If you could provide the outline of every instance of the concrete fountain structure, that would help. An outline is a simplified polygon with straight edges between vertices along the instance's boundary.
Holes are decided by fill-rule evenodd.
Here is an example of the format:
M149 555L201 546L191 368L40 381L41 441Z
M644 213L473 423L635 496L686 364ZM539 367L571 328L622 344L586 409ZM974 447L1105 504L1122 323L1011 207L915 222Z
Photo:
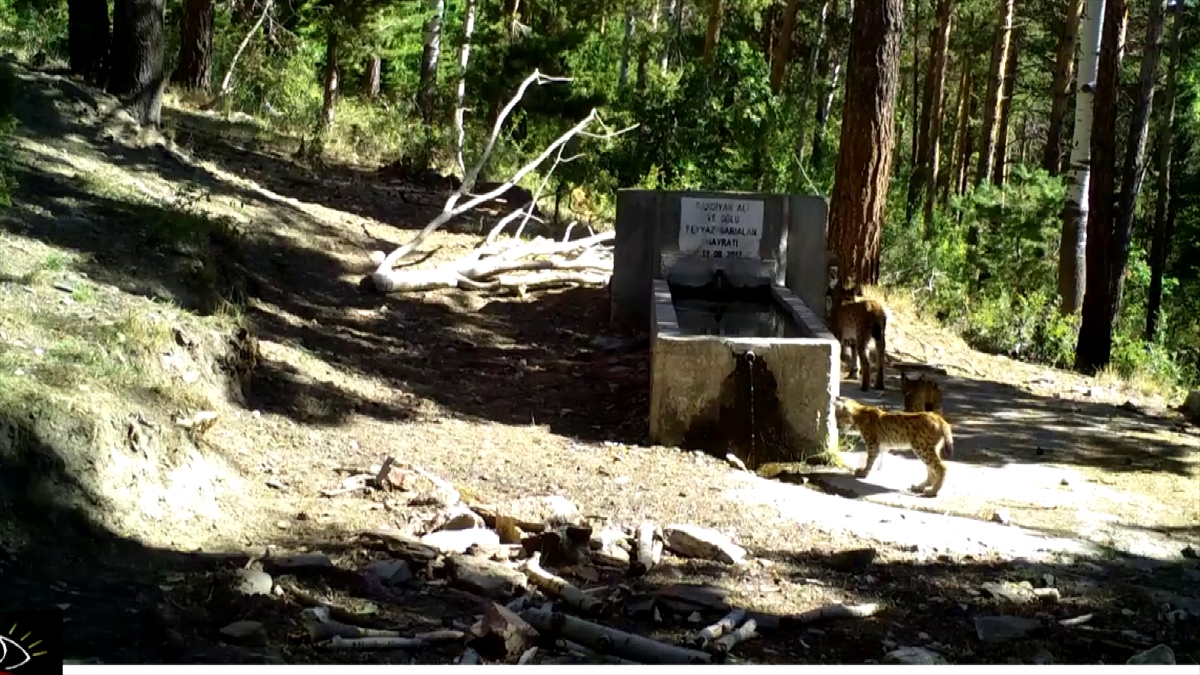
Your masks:
M611 315L614 322L651 333L651 374L650 437L657 444L734 454L752 469L768 462L794 462L835 449L838 435L832 409L840 380L839 345L824 321L827 306L826 201L820 197L731 193L624 190L618 191Z

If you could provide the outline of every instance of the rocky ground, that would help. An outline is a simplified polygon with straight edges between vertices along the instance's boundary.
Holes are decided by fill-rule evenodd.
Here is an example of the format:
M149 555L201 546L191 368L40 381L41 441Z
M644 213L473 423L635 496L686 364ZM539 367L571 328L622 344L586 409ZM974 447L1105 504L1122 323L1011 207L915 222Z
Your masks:
M0 452L11 514L0 529L0 569L24 604L63 608L68 659L106 663L447 663L459 660L558 662L721 660L762 663L1124 663L1133 658L1189 663L1199 660L1200 490L1196 436L1161 400L1120 386L979 354L920 319L897 297L893 358L941 363L949 372L947 413L960 439L945 493L934 501L899 492L919 469L907 456L892 456L865 482L828 468L766 481L706 455L646 445L648 353L644 343L609 333L605 292L578 288L519 297L449 292L380 297L359 288L371 250L395 248L437 211L439 195L380 179L362 168L297 166L277 139L257 124L168 107L165 139L132 131L104 96L54 75L16 67L23 86L12 163L19 187L13 207L0 212L0 328L0 367L7 398ZM428 241L429 266L467 252L493 214L471 214ZM737 608L753 621L753 637L728 648L692 644L697 633ZM643 523L657 523L661 558L642 575L629 571ZM652 641L599 655L594 627L631 633ZM89 513L101 526L75 527L70 516L45 521L48 497L56 511ZM546 616L548 603L585 623ZM352 640L367 636L393 638L374 645ZM894 374L884 401L896 404Z

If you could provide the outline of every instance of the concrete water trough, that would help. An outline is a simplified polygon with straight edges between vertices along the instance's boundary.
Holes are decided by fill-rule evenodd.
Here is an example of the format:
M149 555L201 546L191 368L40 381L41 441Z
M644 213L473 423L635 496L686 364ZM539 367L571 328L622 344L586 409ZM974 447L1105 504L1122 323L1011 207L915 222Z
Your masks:
M653 325L651 339L651 383L650 436L657 444L708 451L720 455L733 453L752 470L767 462L795 462L837 448L837 430L832 411L839 384L838 343L820 319L792 290L763 278L730 276L718 269L707 282L698 283L694 276L653 280Z
M615 257L611 288L613 324L649 332L651 344L651 400L649 422L651 441L661 445L704 450L723 456L731 452L751 468L770 462L794 462L835 449L838 441L832 406L840 383L837 343L824 324L829 274L826 244L827 201L815 196L687 191L620 190L617 196Z

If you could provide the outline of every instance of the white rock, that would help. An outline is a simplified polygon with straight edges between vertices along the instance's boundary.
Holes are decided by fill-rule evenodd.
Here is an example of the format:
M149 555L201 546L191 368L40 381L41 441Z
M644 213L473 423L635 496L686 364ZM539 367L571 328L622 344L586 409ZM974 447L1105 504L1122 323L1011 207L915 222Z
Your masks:
M1173 650L1168 646L1164 644L1160 644L1148 650L1136 654L1127 661L1127 665L1176 665L1176 660Z
M726 536L714 530L686 524L675 524L663 529L664 546L675 554L686 557L715 560L729 564L740 564L747 556L746 550L734 543Z
M582 516L577 506L567 498L556 495L545 495L541 496L533 496L517 499L498 509L498 513L513 517L518 523L533 523L538 524L545 523L552 526L567 525L575 525L582 522Z
M460 530L444 530L427 534L421 538L421 542L438 549L444 553L463 553L473 545L478 545L485 547L499 548L500 544L499 534L491 530L479 528Z
M448 509L441 516L442 524L436 529L442 531L482 529L486 526L481 516L464 505L458 505Z
M886 654L883 659L883 664L918 665L923 666L930 665L948 665L947 661L938 654L919 647L902 647Z

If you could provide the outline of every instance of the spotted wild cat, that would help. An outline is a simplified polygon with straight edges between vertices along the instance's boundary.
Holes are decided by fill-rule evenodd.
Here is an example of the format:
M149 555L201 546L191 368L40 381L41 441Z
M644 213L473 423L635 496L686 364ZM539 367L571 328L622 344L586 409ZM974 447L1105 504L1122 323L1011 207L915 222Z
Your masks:
M909 378L905 371L901 370L901 393L905 412L933 412L944 417L942 398L942 388L938 382L922 374L914 378Z
M868 476L882 452L911 448L927 468L927 476L924 482L912 486L911 490L927 497L936 497L944 484L947 468L941 457L950 458L953 454L953 439L950 425L938 414L931 412L890 412L849 399L839 398L835 405L835 416L839 427L853 426L861 433L867 454L865 465L853 474L859 479Z
M861 364L862 371L862 391L870 391L870 362L868 354L869 343L874 339L878 369L875 388L881 391L885 389L884 378L888 312L880 302L862 297L860 288L855 287L845 291L839 286L833 289L830 327L840 344L840 356L844 358L846 345L854 343L855 350L850 359L849 378L856 378Z

